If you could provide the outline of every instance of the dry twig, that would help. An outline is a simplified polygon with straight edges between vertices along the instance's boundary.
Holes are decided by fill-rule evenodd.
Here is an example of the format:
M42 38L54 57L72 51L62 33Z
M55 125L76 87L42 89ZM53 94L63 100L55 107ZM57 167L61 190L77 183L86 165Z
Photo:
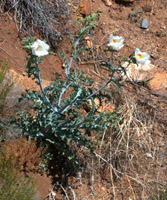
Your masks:
M45 0L11 0L1 0L0 5L0 10L7 13L12 12L19 34L20 32L25 35L34 36L36 32L40 33L42 37L48 41L52 47L57 47L58 43L66 32L65 25L69 18L68 4L67 4L66 0L49 0L51 1Z

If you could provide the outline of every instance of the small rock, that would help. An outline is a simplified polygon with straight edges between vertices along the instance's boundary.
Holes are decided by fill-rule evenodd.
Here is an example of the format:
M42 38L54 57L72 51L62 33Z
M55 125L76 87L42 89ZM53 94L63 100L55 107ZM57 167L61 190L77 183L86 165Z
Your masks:
M86 16L90 15L91 11L91 7L90 0L82 0L78 9L78 12L84 16Z
M32 108L32 102L31 102L26 99L22 100L24 101L19 102L19 99L25 91L17 84L16 84L12 86L10 90L5 99L5 109L18 108L23 109L27 109Z
M103 0L103 1L105 5L110 7L112 5L111 0Z
M148 20L144 18L143 17L141 24L140 28L141 27L143 29L147 29L148 27Z
M116 3L121 4L127 4L125 5L130 4L131 4L136 0L115 0Z
M146 156L149 158L152 158L152 154L150 152L146 152Z
M63 63L62 66L63 69L65 69L65 63Z
M167 72L156 72L155 75L155 77L151 80L148 82L148 86L150 90L151 89L153 91L163 95L167 95Z
M134 81L137 82L142 82L152 80L150 79L154 78L156 70L156 66L151 64L148 65L144 64L136 64L132 63L130 64L127 62L123 63L122 65L126 70L126 74L127 75L123 74L123 79L128 80L128 76L129 78L129 79Z
M26 72L23 72L22 75L25 76L26 76Z
M88 36L84 38L86 42L87 48L90 49L94 46L93 45L91 38L90 40L90 36L89 38Z

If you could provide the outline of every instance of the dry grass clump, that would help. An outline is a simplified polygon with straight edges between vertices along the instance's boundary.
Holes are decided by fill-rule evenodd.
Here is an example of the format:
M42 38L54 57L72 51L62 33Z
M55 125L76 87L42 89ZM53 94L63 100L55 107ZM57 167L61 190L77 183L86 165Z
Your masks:
M144 97L136 93L123 91L120 102L119 101L120 109L119 113L120 115L120 120L118 123L118 131L113 128L109 131L104 132L102 138L93 138L99 145L95 152L95 157L93 158L86 153L85 156L86 163L81 174L81 180L88 180L89 186L94 199L99 200L113 199L114 200L140 200L152 200L156 199L160 200L164 199L163 195L166 195L167 179L166 175L167 165L167 159L166 136L165 134L166 128L163 120L161 121L157 112L155 105L151 105L151 101L143 103ZM98 192L97 187L102 189ZM139 100L142 97L142 101Z
M100 149L96 151L96 156L98 160L102 178L109 189L109 193L111 194L112 198L116 200L121 199L131 199L135 200L142 199L144 200L149 199L153 199L156 195L159 200L158 195L163 193L159 192L165 189L167 185L166 172L166 166L167 162L166 158L167 152L165 140L165 135L162 130L160 122L156 118L156 112L149 112L147 106L139 105L134 96L130 95L124 97L124 104L121 108L120 113L121 119L118 125L120 130L115 132L104 133L100 146Z
M8 12L6 13L12 12L14 17L15 22L17 26L18 31L23 33L25 35L34 36L35 32L39 32L42 36L45 39L49 42L52 47L57 47L58 43L62 38L65 33L66 33L65 26L66 23L69 18L68 4L67 4L66 0L17 0L19 1L11 0L1 0L0 4L0 8L1 12Z

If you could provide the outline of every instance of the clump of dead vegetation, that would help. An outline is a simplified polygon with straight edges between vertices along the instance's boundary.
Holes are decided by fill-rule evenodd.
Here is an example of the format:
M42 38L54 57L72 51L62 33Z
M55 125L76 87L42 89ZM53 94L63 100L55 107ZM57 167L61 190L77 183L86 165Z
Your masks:
M45 0L17 0L19 1L11 0L1 0L0 4L0 8L1 12L6 12L7 14L12 13L19 33L23 33L25 35L34 36L36 32L37 33L38 33L49 42L52 47L57 47L59 41L62 40L63 35L66 33L65 25L68 21L69 17L68 5L66 0L49 0L51 1Z
M79 155L84 155L83 164L86 159L85 165L81 167L77 177L77 181L75 182L76 178L69 181L70 187L77 188L73 190L77 196L77 193L81 199L82 196L82 188L84 188L90 199L102 200L111 199L117 200L121 199L136 200L140 199L147 200L162 200L166 199L166 186L167 188L166 169L167 162L166 158L167 152L166 145L165 124L163 120L160 120L159 114L151 103L151 101L147 102L144 98L149 98L148 93L140 99L141 93L132 91L130 92L124 89L121 96L122 97L119 103L120 111L120 120L118 123L118 129L113 128L109 131L104 132L101 138L93 138L98 144L93 157L83 148ZM72 194L67 187L66 194ZM163 112L161 109L161 115ZM151 98L154 99L153 95Z
M100 145L95 154L96 156L94 163L98 163L98 165L94 164L94 166L99 166L97 170L100 172L103 182L108 187L107 196L116 199L126 199L127 197L130 199L163 199L163 191L166 191L167 182L166 181L166 173L165 173L167 161L165 158L167 154L165 140L165 133L164 121L161 121L157 112L156 109L145 101L145 105L141 103L144 98L143 96L141 102L138 95L131 92L131 94L124 94L122 98L122 104L120 110L120 117L121 119L118 124L119 130L114 130L104 133ZM103 199L101 196L99 199Z
M24 173L33 172L38 172L41 167L41 166L43 159L43 155L45 151L40 145L39 148L34 140L29 140L28 142L26 137L22 137L21 139L16 139L12 142L9 141L4 144L3 149L4 149L6 154L4 155L6 156L5 159L8 160L11 155L13 158L13 165L15 168L15 165L19 164L20 166L20 171L23 171Z

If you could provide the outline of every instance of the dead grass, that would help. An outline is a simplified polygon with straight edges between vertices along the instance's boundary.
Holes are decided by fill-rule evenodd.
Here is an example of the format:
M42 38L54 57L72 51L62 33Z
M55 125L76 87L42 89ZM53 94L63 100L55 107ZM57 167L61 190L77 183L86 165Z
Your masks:
M167 159L166 161L167 150L165 140L166 140L164 122L160 120L159 116L154 108L151 109L150 105L145 104L143 105L139 100L139 95L132 92L131 93L124 91L122 95L122 99L120 103L120 115L121 119L118 124L119 129L115 130L113 127L109 132L104 132L102 137L94 138L95 142L98 142L98 147L95 152L95 156L93 158L83 147L82 151L84 158L85 165L81 168L80 175L77 179L80 183L79 189L74 189L75 193L79 193L81 199L82 188L89 193L89 199L104 200L112 199L117 200L140 200L164 200L166 193L167 180L166 173ZM71 185L75 188L76 184L72 181ZM85 190L85 184L87 185L87 189Z
M101 174L103 174L103 179L106 179L106 184L110 184L110 192L113 199L117 200L122 198L125 199L131 199L135 200L142 199L144 200L154 198L149 195L153 193L156 194L160 191L166 188L167 183L165 171L166 169L165 165L167 161L166 161L165 157L166 153L165 136L162 131L160 122L156 118L156 112L153 114L148 111L146 107L139 105L136 101L136 97L131 95L127 96L125 94L123 104L120 111L121 119L118 125L119 127L119 132L114 132L112 131L104 134L100 145L100 149L95 153L97 158L96 162L98 162L100 167Z
M16 24L18 32L23 34L25 35L34 36L36 32L37 33L41 34L41 36L49 42L52 47L57 47L58 43L62 38L66 32L65 25L69 18L68 4L67 4L66 0L20 0L17 1L13 0L1 0L0 5L0 10L1 12L5 12L9 15L11 13L13 13L14 20Z

